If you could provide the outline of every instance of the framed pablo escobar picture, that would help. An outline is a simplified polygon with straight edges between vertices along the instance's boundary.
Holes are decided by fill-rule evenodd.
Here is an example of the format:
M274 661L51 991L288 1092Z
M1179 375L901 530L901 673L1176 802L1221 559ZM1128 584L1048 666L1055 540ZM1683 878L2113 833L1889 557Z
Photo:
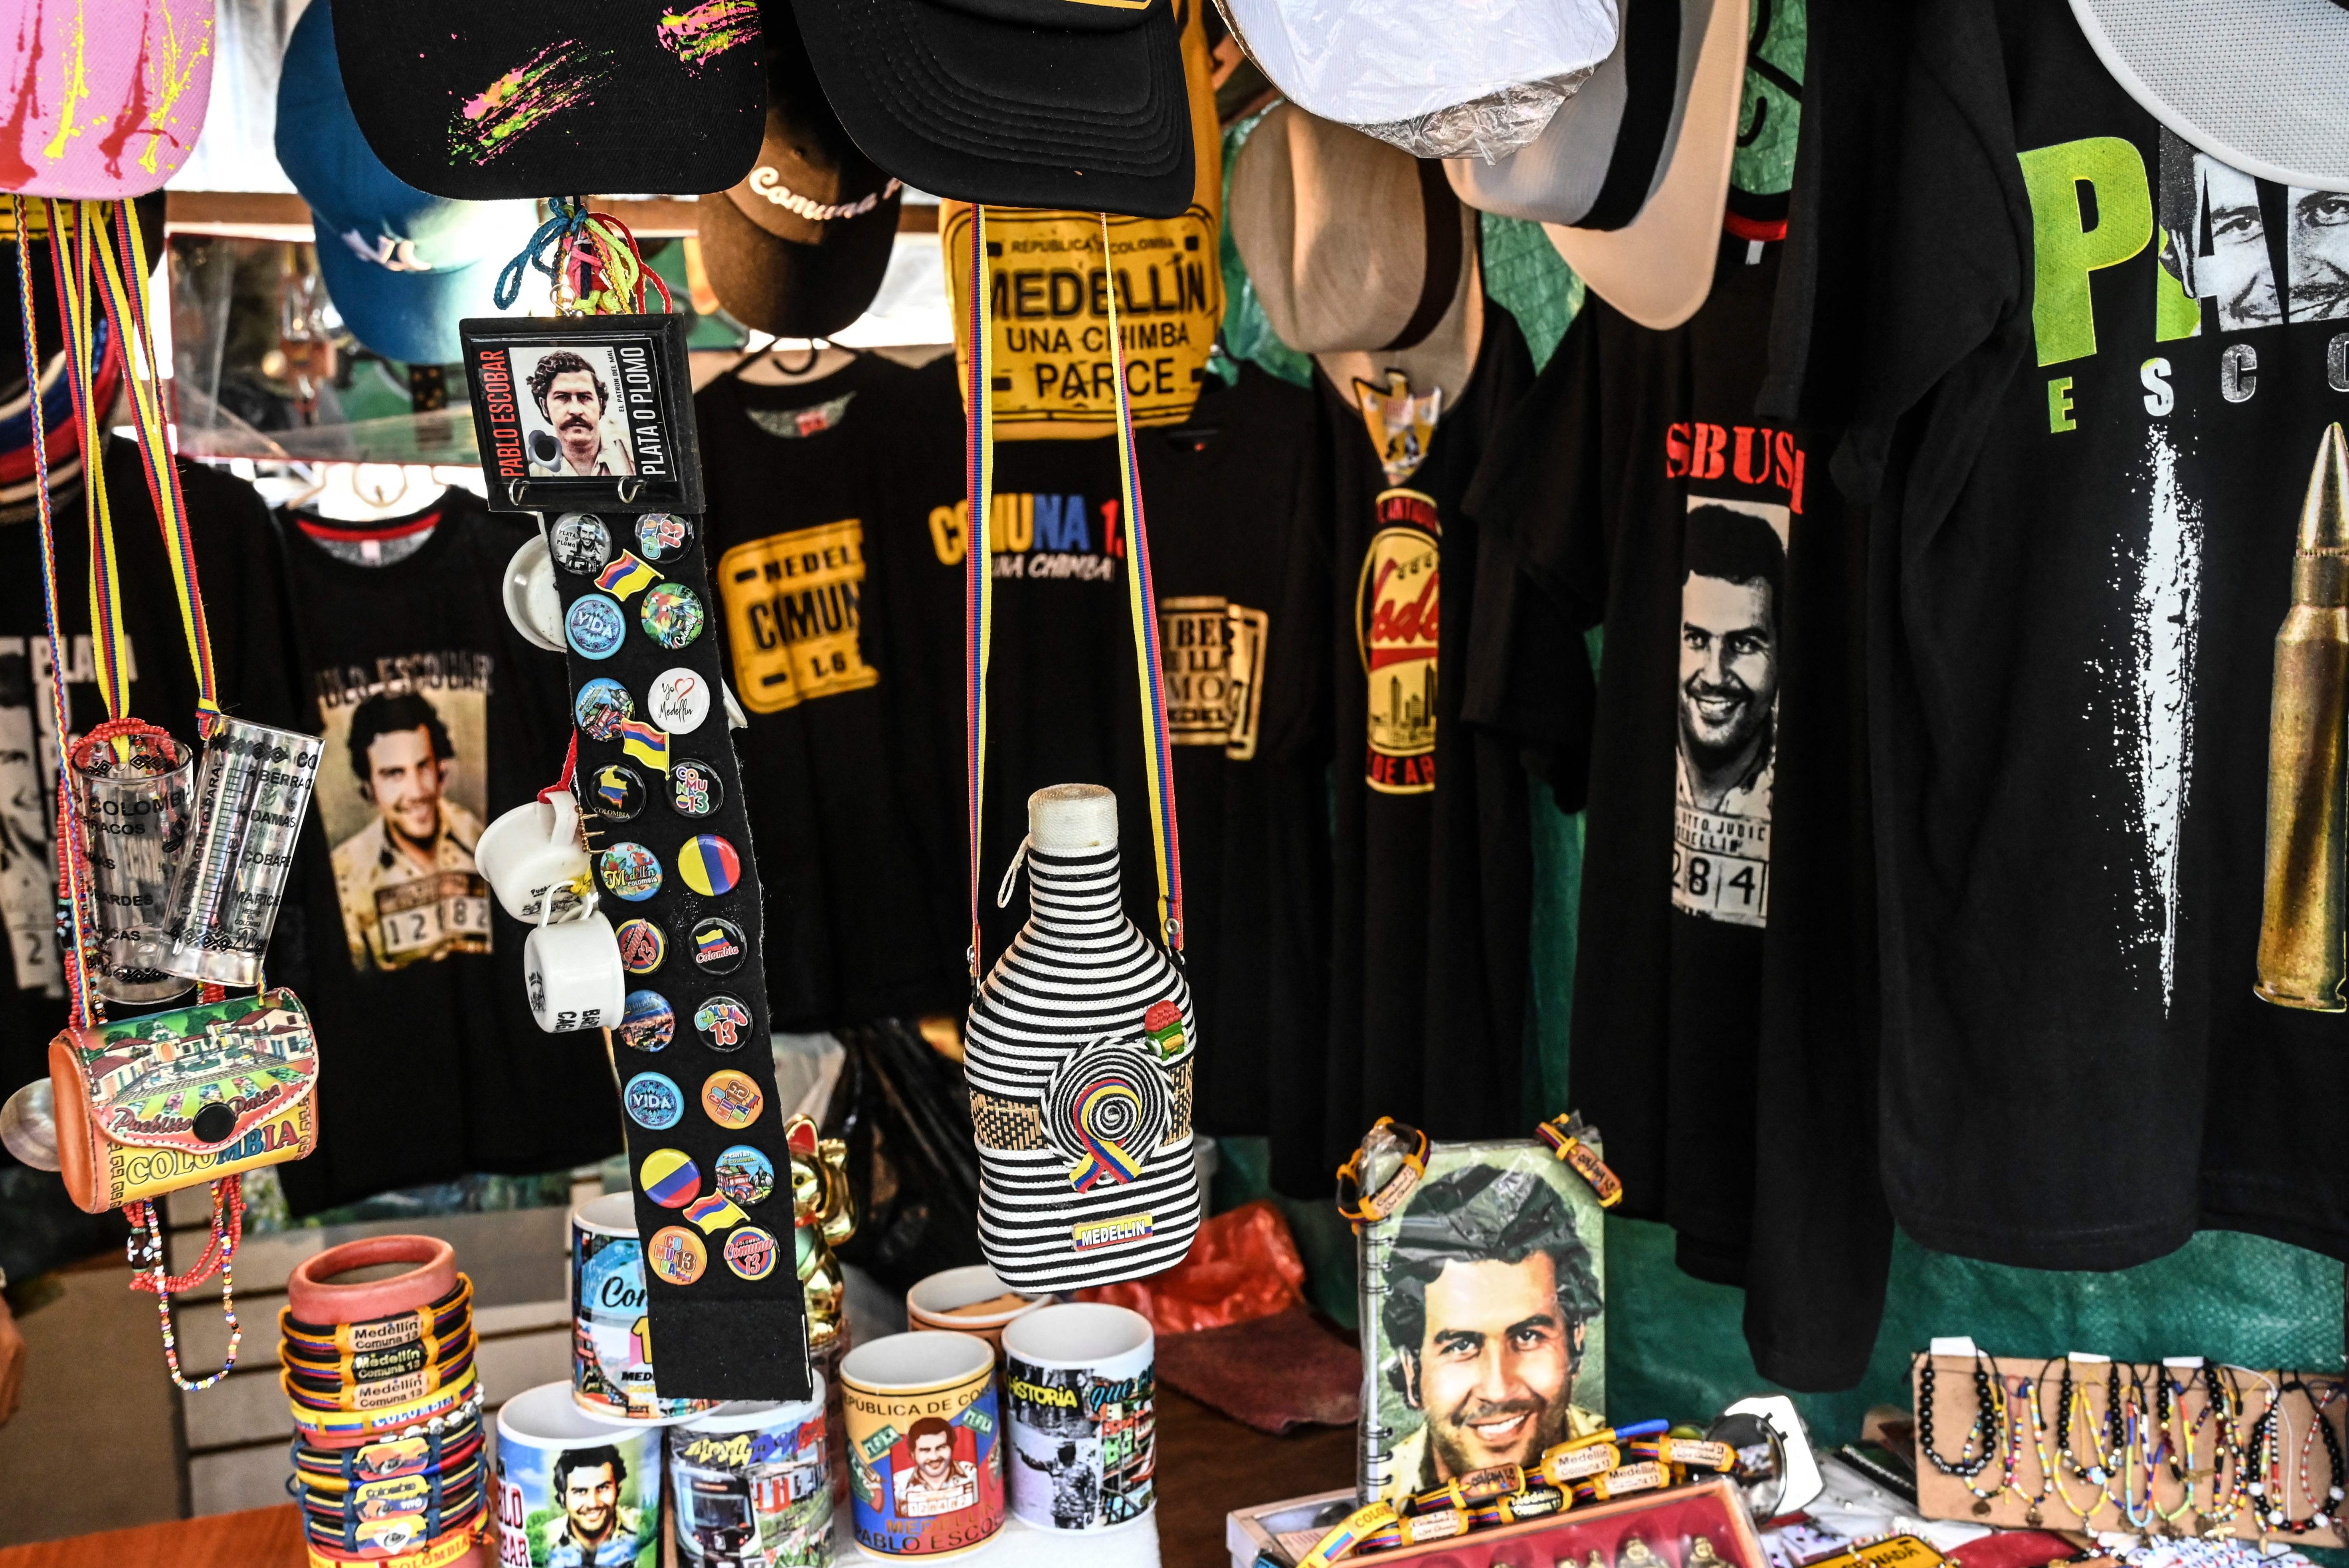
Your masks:
M1349 1167L1365 1197L1356 1220L1364 1378L1357 1487L1362 1501L1395 1501L1495 1465L1537 1467L1547 1449L1606 1427L1602 1203L1567 1154L1537 1138L1433 1144L1413 1129L1381 1120ZM1596 1136L1578 1126L1587 1160L1596 1160Z
M477 317L460 322L468 386L491 507L513 512L699 513L703 501L683 318L673 316L602 316L561 318Z

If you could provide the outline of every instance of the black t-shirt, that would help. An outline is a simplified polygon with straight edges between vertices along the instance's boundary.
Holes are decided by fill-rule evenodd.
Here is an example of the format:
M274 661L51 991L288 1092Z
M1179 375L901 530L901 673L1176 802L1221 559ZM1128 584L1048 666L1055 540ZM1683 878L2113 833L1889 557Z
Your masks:
M0 920L6 933L7 968L0 973L0 1098L47 1073L47 1045L68 1022L57 924L54 827L57 764L38 523L29 518L0 525ZM266 507L251 486L217 471L181 462L181 489L206 607L219 701L231 714L281 726L293 717L285 669L279 567ZM128 715L166 728L192 751L196 748L196 683L165 550L136 448L110 439L105 462L131 678ZM106 720L89 636L88 540L82 493L78 487L53 501L60 628L67 642L68 725L78 735ZM114 1015L147 1011L113 1005Z
M1782 246L1727 238L1705 306L1682 328L1649 331L1593 297L1498 439L1466 506L1482 525L1512 540L1531 574L1582 624L1605 628L1589 770L1570 1075L1578 1107L1601 1128L1630 1214L1673 1224L1682 1269L1714 1282L1750 1284L1747 1329L1764 1375L1795 1387L1847 1387L1864 1373L1881 1303L1891 1228L1875 1190L1873 973L1858 694L1859 525L1826 478L1810 433L1755 418ZM1762 1147L1802 1148L1797 1179L1775 1181L1759 1168Z
M1314 396L1247 365L1233 386L1211 378L1182 426L1137 432L1173 749L1185 889L1186 975L1200 1021L1194 1124L1209 1135L1264 1134L1272 1096L1295 1091L1279 1062L1301 1028L1320 1027L1325 1015L1329 830L1325 758L1313 749L1305 690L1274 648L1293 541L1327 526L1319 514L1329 503ZM1114 440L1102 445L1114 483Z
M697 400L713 499L709 523L736 685L751 716L761 850L780 939L770 943L770 980L795 998L779 1015L809 1025L961 1006L968 927L964 576L968 541L963 411L949 360L912 371L869 356L815 383L771 388L722 379ZM1320 1016L1318 929L1301 917L1326 882L1326 805L1318 757L1303 743L1297 688L1270 648L1298 518L1319 503L1312 399L1250 369L1234 388L1211 387L1181 430L1138 431L1171 715L1191 982L1202 1014L1196 1123L1206 1132L1261 1132L1271 1044ZM998 909L994 890L1025 832L1028 794L1056 783L1104 783L1118 793L1127 912L1154 940L1156 895L1114 439L999 443L996 456L994 632L989 670L982 953L991 965L1027 919L1024 896ZM783 604L776 587L803 571L854 588ZM769 682L796 652L812 678Z
M282 529L301 728L323 734L326 749L273 952L306 956L271 970L308 1004L321 1044L319 1149L282 1171L290 1205L300 1213L471 1171L539 1172L600 1158L620 1145L611 1073L594 1034L545 1034L531 1019L521 971L527 928L505 914L475 866L472 850L483 826L559 777L570 729L562 657L526 644L509 622L500 593L507 561L532 532L526 521L493 516L466 492L452 488L429 509L357 531L378 535L377 565L367 564L348 528L287 513Z
M696 410L709 490L708 556L725 617L727 670L750 723L738 740L766 906L770 1010L779 1027L810 1029L958 1010L966 998L962 835L941 803L962 794L960 754L940 755L927 715L938 702L959 708L958 684L939 688L931 645L957 632L959 618L938 628L916 621L934 566L927 519L936 468L958 445L959 421L940 417L930 385L914 370L869 354L814 383L765 387L722 376L698 394Z
M2017 1265L2110 1270L2170 1251L2200 1225L2240 1229L2349 1256L2348 1021L2256 1001L2273 647L2290 597L2295 529L2318 436L2349 410L2349 197L2259 182L2166 133L2100 66L2068 9L2022 0L1941 0L1919 14L1905 130L1867 416L1838 471L1878 488L1872 555L1870 709L1884 913L1885 1175L1894 1214L1927 1246Z
M1330 1010L1320 1046L1322 1094L1275 1105L1274 1180L1287 1191L1327 1195L1330 1172L1381 1114L1450 1138L1521 1134L1531 865L1527 759L1559 782L1569 808L1579 801L1581 761L1562 754L1588 725L1590 680L1578 639L1461 509L1461 500L1506 410L1532 379L1531 359L1514 318L1488 302L1483 342L1465 391L1448 388L1435 429L1412 432L1423 454L1414 468L1390 477L1354 396L1319 379L1332 487L1328 527L1296 551L1286 620L1312 674L1323 754L1332 759L1334 819ZM1481 639L1528 649L1524 680L1501 662L1473 658ZM1488 690L1472 688L1472 666L1503 670Z

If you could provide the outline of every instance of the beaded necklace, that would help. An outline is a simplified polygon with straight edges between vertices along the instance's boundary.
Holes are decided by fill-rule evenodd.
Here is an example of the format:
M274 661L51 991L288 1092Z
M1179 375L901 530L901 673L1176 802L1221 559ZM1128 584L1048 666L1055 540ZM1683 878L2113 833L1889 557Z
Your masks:
M2302 1496L2314 1503L2318 1500L2308 1475L2309 1455L2315 1438L2321 1434L2327 1449L2332 1481L2323 1504L2316 1507L2312 1514L2313 1529L2323 1530L2339 1525L2344 1497L2344 1456L2325 1411L2334 1399L2341 1397L2344 1390L2341 1385L2325 1385L2319 1388L2303 1383L2301 1387L2312 1408L2312 1430L2303 1437L2297 1468Z
M2168 1472L2180 1488L2181 1498L2175 1511L2158 1511L2167 1533L2174 1537L2185 1533L2178 1522L2194 1506L2194 1493L2205 1471L2195 1464L2197 1435L2211 1417L2211 1404L2189 1425L2183 1422L2185 1400L2194 1383L2190 1374L2183 1382L2171 1379L2166 1367L2156 1368L2156 1426L2166 1451ZM2154 1454L2147 1454L2149 1492ZM2201 1369L2207 1380L2208 1365Z
M1965 1479L1979 1500L1985 1495L1971 1486L1971 1480L1988 1468L1997 1447L1999 1414L1990 1396L1990 1372L1978 1350L1973 1375L1978 1409L1957 1459L1945 1459L1936 1449L1933 1434L1933 1417L1936 1370L1930 1355L1926 1357L1920 1373L1918 1406L1920 1446L1931 1464L1942 1473Z
M2075 1383L2069 1356L2064 1359L2058 1394L2059 1421L2057 1431L2059 1455L2074 1475L2099 1489L2085 1508L2072 1499L2059 1473L2055 1478L2056 1495L2085 1527L2110 1499L2108 1457L2094 1448L2087 1449L2095 1463L2083 1465L2072 1448L2074 1433L2085 1415L2087 1430L2093 1438L2096 1425L2088 1408L2085 1388ZM2118 1373L2116 1366L2108 1396L2107 1425L2116 1408L2118 1397Z
M2010 1391L2002 1380L2007 1440L2001 1492L2011 1491L2025 1503L2025 1524L2036 1528L2044 1522L2043 1504L2052 1492L2054 1473L2045 1442L2046 1425L2039 1406L2039 1392L2046 1369L2044 1365L2039 1379L2017 1378ZM2032 1442L2037 1462L2040 1485L2036 1494L2027 1493L2016 1483L2023 1445L2023 1425L2015 1414L2015 1399L2020 1398L2028 1409ZM1976 1513L1988 1512L1987 1506L1977 1506Z
M2147 1534L2156 1514L2153 1495L2154 1452L2147 1439L2142 1382L2132 1366L2121 1428L2124 1439L2119 1450L2115 1477L2121 1488L2116 1501L2125 1521L2142 1539ZM2138 1508L2131 1480L2133 1462L2141 1455L2145 1462L2144 1506ZM2117 1395L2118 1363L2115 1364L2115 1388Z
M2262 1500L2259 1516L2265 1530L2292 1534L2302 1534L2329 1528L2344 1492L2344 1469L2341 1445L2323 1412L2333 1395L2321 1399L2305 1382L2296 1378L2281 1384L2254 1429L2251 1443L2252 1464L2261 1476L2251 1488ZM2308 1435L2303 1433L2300 1467L2301 1490L2313 1506L2309 1516L2295 1521L2289 1512L2284 1456L2292 1432L2282 1412L2284 1395L2297 1389L2311 1407L2313 1424L2323 1439L2332 1473L2326 1498L2318 1500L2305 1472Z
M2244 1505L2247 1458L2240 1425L2245 1402L2232 1368L2225 1368L2223 1385L2218 1372L2206 1366L2205 1375L2216 1417L2213 1444L2210 1507L2198 1517L2202 1535L2212 1540L2230 1536Z

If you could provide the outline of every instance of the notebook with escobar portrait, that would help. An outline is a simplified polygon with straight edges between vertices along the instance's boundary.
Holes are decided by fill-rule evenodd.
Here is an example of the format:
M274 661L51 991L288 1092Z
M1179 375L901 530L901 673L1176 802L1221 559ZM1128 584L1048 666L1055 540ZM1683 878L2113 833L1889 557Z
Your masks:
M1537 1466L1546 1449L1606 1428L1603 1211L1621 1191L1601 1160L1598 1134L1575 1117L1560 1116L1527 1138L1434 1144L1419 1131L1382 1117L1340 1175L1340 1208L1355 1224L1359 1262L1363 1386L1357 1480L1361 1501L1396 1501L1494 1465Z

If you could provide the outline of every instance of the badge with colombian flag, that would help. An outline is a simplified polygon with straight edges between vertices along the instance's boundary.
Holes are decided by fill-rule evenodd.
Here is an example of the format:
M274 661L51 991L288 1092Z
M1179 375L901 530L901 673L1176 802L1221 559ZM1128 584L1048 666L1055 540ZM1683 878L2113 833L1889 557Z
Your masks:
M667 732L643 721L629 719L620 724L618 732L625 754L667 774L669 768L670 737Z
M1185 1044L1180 1006L1172 999L1162 999L1148 1007L1143 1019L1143 1033L1154 1045L1162 1058L1170 1059L1181 1053Z
M662 576L652 566L632 553L624 551L598 572L595 579L598 588L623 602L660 580Z
M688 841L680 849L678 860L679 873L691 889L708 898L730 892L740 881L740 866L738 853L728 839L717 835L700 835Z
M674 1209L684 1208L699 1195L701 1183L698 1168L689 1156L676 1148L659 1148L647 1155L640 1168L640 1178L645 1193L658 1206Z

